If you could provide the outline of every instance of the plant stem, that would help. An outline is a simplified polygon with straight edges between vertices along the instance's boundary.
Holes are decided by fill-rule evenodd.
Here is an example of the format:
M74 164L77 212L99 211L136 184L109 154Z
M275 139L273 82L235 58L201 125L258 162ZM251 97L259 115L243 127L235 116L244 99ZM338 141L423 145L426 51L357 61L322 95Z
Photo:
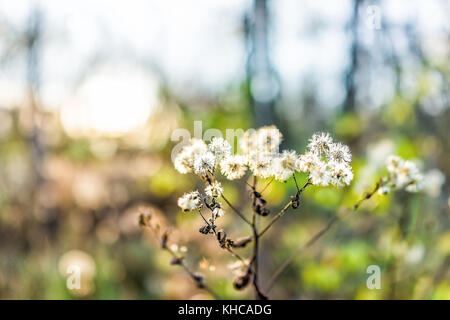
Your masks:
M210 223L208 222L201 212L201 211L202 210L198 209L200 215L206 224L211 227ZM213 231L215 232L214 228Z
M289 201L273 218L269 223L258 235L260 237L280 218L284 215L284 213L288 210L292 203L292 201Z
M302 251L307 248L311 246L327 231L332 227L332 225L340 219L337 216L332 219L329 222L325 227L318 232L304 245L300 247L281 265L276 271L270 280L269 279L268 285L265 292L269 292L273 286L275 282L284 271Z
M264 187L260 192L261 195L269 186L274 180L276 178L272 177L270 180Z
M295 172L291 175L293 175L293 179L294 181L298 192L300 192L300 190L295 176ZM309 180L308 181L309 183Z
M222 198L235 213L248 224L251 226L251 222L237 209L233 206L227 198L222 194L221 196Z
M152 226L150 222L149 224L145 224L145 227L147 227L157 239L158 242L160 242L161 248L169 253L185 271L197 285L199 288L203 289L211 294L214 298L218 300L222 300L222 298L210 287L204 283L203 277L196 274L185 264L183 257L178 256L176 253L165 244L163 242L157 231Z
M378 181L376 185L373 190L367 193L353 206L353 210L356 211L363 202L369 199L380 189L382 185L381 181Z
M236 258L240 260L245 264L247 264L243 258L235 252L230 247L226 246L224 249L234 256ZM199 213L203 219L206 224L212 229L215 236L217 237L217 232L214 227L213 229L212 227L213 225L208 222L199 209Z
M305 244L299 247L281 266L277 269L272 277L269 281L266 292L269 292L273 286L275 282L286 269L294 260L301 252L311 246L323 236L336 222L340 220L339 216L337 215L331 219L326 226L319 231ZM377 182L377 183L373 190L365 194L364 197L359 200L353 207L352 212L355 212L363 202L369 199L378 191L381 186L381 182ZM302 191L306 186L306 185L300 190Z
M278 212L264 229L259 233L259 237L261 237L278 219L282 217L292 204L292 200L291 200ZM301 189L298 186L297 182L295 178L295 175L293 175L295 183L297 187L297 196L299 196L311 183L309 179Z
M257 215L254 209L253 211L252 221L251 225L253 234L253 255L251 261L251 266L253 266L253 286L255 291L255 295L257 299L261 299L266 300L267 298L261 291L259 287L258 280L259 273L258 266L259 241L259 237L256 222L256 217ZM251 186L252 190L255 191L256 183L256 176L254 176L253 181L253 186ZM256 197L254 193L252 193L253 200L252 207L253 208L255 207Z
M178 262L179 260L179 264L191 278L197 285L198 287L203 289L211 294L214 298L218 300L222 300L222 298L213 290L201 280L200 279L191 269L189 269L182 258L177 256L178 255L174 252L168 247L165 248L165 250L169 252L172 256L173 258L177 259Z

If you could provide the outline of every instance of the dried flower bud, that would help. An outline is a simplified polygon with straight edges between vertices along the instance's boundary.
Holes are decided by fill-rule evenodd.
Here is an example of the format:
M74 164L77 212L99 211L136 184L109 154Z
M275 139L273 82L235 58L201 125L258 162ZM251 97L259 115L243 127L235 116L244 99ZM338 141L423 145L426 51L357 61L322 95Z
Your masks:
M211 228L209 225L204 225L200 227L199 232L203 234L208 234L210 232Z
M161 246L163 249L167 248L168 236L168 231L166 231L162 234L161 239Z
M246 274L239 276L233 280L233 285L236 290L241 290L245 288L248 285L250 281L250 275L251 274L247 273Z
M173 257L170 262L170 265L181 265L184 258L185 257L181 256L179 257Z
M265 206L266 205L266 201L262 198L258 197L256 197L253 204L253 210L259 215L263 216L267 216L270 212Z
M192 277L196 282L198 287L200 288L204 288L205 283L204 276L200 274L196 273L192 275Z
M241 238L238 239L234 241L233 242L231 246L237 248L245 247L248 243L252 241L252 237L250 235L249 237Z
M150 213L146 214L141 213L139 216L139 226L143 227L147 226L150 221L152 216L151 215Z
M268 297L264 295L259 291L257 293L259 301L260 300L268 300Z
M297 209L300 205L300 200L298 192L295 196L291 196L290 199L291 197L291 205L293 209Z
M226 234L223 230L219 230L217 233L217 239L223 249L225 247L227 238L226 239Z

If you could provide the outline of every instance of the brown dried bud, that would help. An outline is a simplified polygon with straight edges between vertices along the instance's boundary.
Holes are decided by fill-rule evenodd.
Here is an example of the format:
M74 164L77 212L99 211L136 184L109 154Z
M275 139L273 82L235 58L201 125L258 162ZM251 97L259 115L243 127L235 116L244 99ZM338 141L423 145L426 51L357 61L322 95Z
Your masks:
M259 215L263 216L267 216L270 212L265 206L266 205L266 201L262 198L259 197L254 200L253 206L253 210Z
M150 213L146 214L142 213L139 216L139 226L143 227L147 226L151 219L151 217L152 217Z
M233 285L236 290L241 290L243 289L249 284L250 280L250 274L248 273L245 274L238 277L233 280Z
M192 275L193 280L196 281L198 287L200 288L204 288L205 283L204 276L200 274L196 273Z
M163 249L167 248L168 236L168 231L166 231L162 234L161 239L161 246Z
M227 238L225 237L227 236L225 232L222 229L217 232L217 239L222 248L224 248L225 247Z
M300 195L299 197L300 193L298 191L295 196L292 196L290 197L291 201L291 206L293 209L297 209L300 205Z
M234 241L233 242L231 246L235 248L239 248L244 247L250 242L252 241L252 237L250 235L249 237L241 238L238 239Z
M209 225L204 225L199 228L199 232L203 234L208 234L210 232L211 228Z
M170 265L181 265L184 258L185 257L181 256L179 257L173 257L170 262Z
M259 291L258 290L257 295L259 300L268 300L268 297L264 295Z

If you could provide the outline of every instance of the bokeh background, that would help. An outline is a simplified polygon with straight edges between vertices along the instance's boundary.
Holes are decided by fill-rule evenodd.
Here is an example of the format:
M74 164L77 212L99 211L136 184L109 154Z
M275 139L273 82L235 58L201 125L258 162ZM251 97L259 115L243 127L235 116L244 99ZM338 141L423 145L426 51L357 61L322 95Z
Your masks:
M408 159L419 159L426 170L436 168L445 176L421 194L398 193L372 198L356 215L331 229L322 240L301 254L274 287L270 297L296 299L450 299L449 156L450 3L446 1L328 0L152 1L148 0L14 1L0 0L0 299L174 299L209 298L177 266L169 266L170 255L161 251L152 236L137 227L138 207L149 206L163 221L176 227L170 244L186 256L186 263L206 276L208 282L225 298L252 298L252 290L236 291L231 287L232 274L227 266L234 259L197 231L201 223L196 215L180 212L176 205L179 195L202 185L196 177L177 174L171 161L171 134L175 128L193 129L194 120L202 121L203 129L251 128L275 123L284 134L283 147L303 152L309 136L317 130L326 131L352 148L355 178L350 188L309 188L304 193L302 209L285 215L263 240L261 264L263 286L278 265L318 230L343 207L352 205L384 173L383 162L391 152ZM274 211L284 205L294 188L292 184L272 183L266 197ZM225 183L225 191L233 203L250 213L244 184ZM367 265L378 264L382 270L382 290L366 289ZM246 235L249 230L229 211L221 221L234 237ZM80 291L66 288L67 266L80 265L83 281Z

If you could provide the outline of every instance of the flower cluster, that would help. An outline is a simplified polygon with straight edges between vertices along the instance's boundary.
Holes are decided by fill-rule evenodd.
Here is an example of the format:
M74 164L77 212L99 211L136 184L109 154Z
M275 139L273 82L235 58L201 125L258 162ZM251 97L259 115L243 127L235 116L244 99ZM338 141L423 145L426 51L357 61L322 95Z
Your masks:
M424 175L423 184L423 188L426 193L431 197L438 197L441 193L442 186L444 185L446 179L444 174L439 170L437 169L431 169Z
M185 194L178 199L178 205L184 212L193 211L201 216L202 222L199 233L214 236L220 246L239 260L228 266L234 275L233 285L235 289L240 290L251 284L255 287L256 298L266 299L258 284L258 252L259 240L290 208L298 210L302 193L309 185L343 187L349 185L354 177L351 165L352 155L349 147L343 143L334 141L329 133L320 132L312 135L303 154L299 154L294 150L279 150L283 137L275 126L267 126L254 130L247 130L238 142L240 153L234 155L231 144L222 138L213 138L208 145L200 139L192 139L189 144L183 147L174 160L175 169L183 174L192 173L201 178L205 184L203 191L193 191ZM378 193L385 194L393 190L405 190L409 192L425 191L432 196L438 196L445 181L444 174L435 169L423 175L415 162L402 159L397 156L390 156L387 160L387 176L379 180L374 189L366 193L353 207L353 211L357 210L362 203ZM260 231L258 225L259 217L267 217L272 214L270 208L263 196L264 192L273 180L284 182L292 177L296 187L296 193L290 196L289 202L277 213L273 215ZM224 193L220 177L230 180L243 179L247 174L247 170L255 178L252 183L244 181L249 188L252 212L252 219L248 219L245 212L238 207L233 206ZM216 224L225 213L220 202L225 202L238 216L252 228L252 235L235 240ZM177 248L169 247L173 257L171 264L182 265L200 286L205 288L203 277L192 272L183 264L183 257L176 254ZM253 255L247 259L236 253L235 249L244 247L249 243L253 243ZM315 234L307 244L311 244L318 239L339 219L334 218L326 227ZM297 183L296 172L307 173L308 179L301 189ZM270 282L269 288L290 262L282 266ZM256 177L270 180L261 188ZM167 236L162 236L162 247L167 249ZM142 226L147 222L142 218ZM205 210L210 214L205 216Z
M188 173L192 172L211 183L218 167L223 176L230 180L241 179L249 169L254 176L265 178L272 177L280 181L286 181L296 172L308 172L311 184L325 186L331 184L338 187L349 185L353 178L353 174L350 164L352 156L349 147L339 142L335 143L329 133L318 133L313 135L309 142L307 152L299 156L294 150L284 150L280 153L278 152L282 139L282 133L274 126L268 126L253 130L248 130L239 141L239 144L242 154L231 155L231 145L225 140L221 138L213 138L208 146L201 140L193 139L190 144L182 149L175 159L175 168L181 173Z
M175 159L174 163L176 170L183 174L191 173L195 171L194 166L195 159L204 154L208 151L207 146L203 140L193 138L188 145L183 147Z
M328 133L315 133L309 141L307 153L300 155L295 164L296 170L303 172L308 172L312 184L324 186L331 184L338 187L349 185L353 178L353 174L350 164L352 157L349 147L339 142L335 143L332 138Z
M198 191L194 191L189 193L185 193L183 196L178 199L178 206L184 211L191 211L199 209L202 207L202 202L201 197Z
M207 196L214 198L220 197L223 191L223 189L220 182L214 181L213 183L205 188L205 192Z
M404 190L410 192L420 192L423 188L424 176L420 171L416 163L412 161L403 159L397 156L391 155L386 161L386 167L390 176L382 181L382 185L379 191L380 194L387 194L391 189L400 190Z
M327 133L315 133L310 140L306 153L299 156L294 150L283 150L280 154L279 149L282 139L282 133L274 126L266 126L255 130L247 130L239 141L242 154L231 154L232 146L222 138L213 138L208 145L203 141L198 139L192 139L188 145L182 148L174 160L175 168L181 173L194 173L207 182L204 190L205 198L197 191L185 194L178 201L179 207L184 211L191 211L199 209L206 202L207 198L212 199L211 205L207 205L211 212L212 219L222 216L224 212L217 199L222 196L223 190L221 183L216 180L218 171L228 180L242 179L248 170L256 177L265 178L273 178L280 181L285 181L294 175L296 171L308 173L309 184L326 186L331 184L340 187L350 184L353 178L353 174L350 164L352 156L349 147L339 142L334 142L331 136ZM263 203L260 211L268 212ZM264 201L256 197L254 202Z

